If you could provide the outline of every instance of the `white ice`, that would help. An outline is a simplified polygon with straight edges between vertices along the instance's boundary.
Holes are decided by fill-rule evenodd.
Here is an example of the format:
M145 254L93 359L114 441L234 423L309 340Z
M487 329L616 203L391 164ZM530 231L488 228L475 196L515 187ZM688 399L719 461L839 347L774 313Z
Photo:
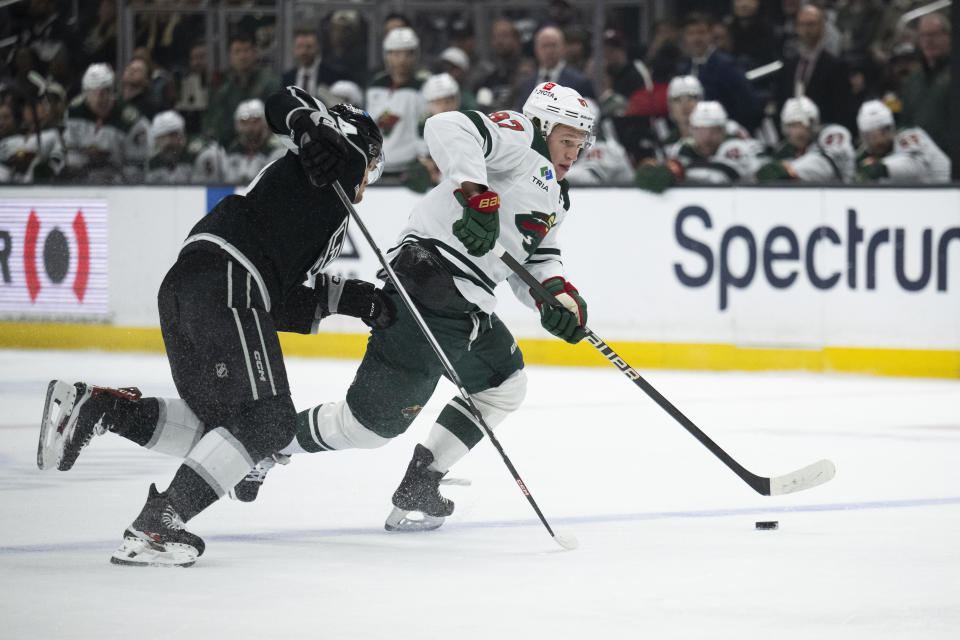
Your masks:
M838 465L834 481L809 491L771 498L756 494L614 368L530 368L528 401L498 431L502 443L548 520L557 530L578 537L580 549L565 552L550 539L490 443L482 442L451 474L472 479L472 486L443 488L458 506L444 527L432 533L392 534L382 530L390 498L410 456L453 388L445 383L409 432L380 450L302 455L271 473L256 503L221 501L189 523L207 541L207 552L189 569L125 568L107 563L124 530L143 504L150 481L165 489L178 463L109 434L95 439L69 473L36 469L37 424L48 379L56 377L113 385L136 385L149 395L175 395L166 362L161 355L0 351L0 639L240 638L444 638L773 638L960 639L960 381L785 373L644 372L648 380L748 469L763 475L783 474L825 457ZM297 408L343 397L357 363L290 358L287 364ZM757 520L779 520L777 531L755 531Z

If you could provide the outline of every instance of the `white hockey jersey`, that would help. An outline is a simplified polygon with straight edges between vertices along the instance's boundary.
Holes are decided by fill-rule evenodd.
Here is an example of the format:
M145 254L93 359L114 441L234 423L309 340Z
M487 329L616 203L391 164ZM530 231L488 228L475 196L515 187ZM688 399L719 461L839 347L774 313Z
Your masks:
M424 135L431 155L442 172L442 179L413 210L392 254L403 244L420 241L434 248L450 271L461 294L487 313L492 313L496 304L494 287L508 279L520 301L536 308L528 289L492 251L481 257L472 257L452 232L452 224L461 218L463 210L452 194L464 182L484 184L501 196L499 243L540 281L563 274L557 231L569 207L566 181L557 181L545 139L522 114L510 111L491 114L496 121L478 111L442 113L427 119Z
M948 156L938 147L922 128L910 128L898 132L895 137L892 152L882 159L889 172L889 181L911 181L925 183L944 183L950 181L951 162Z
M246 151L237 140L231 145L229 150L222 154L223 161L222 168L222 178L228 184L241 184L245 185L254 179L266 165L282 156L286 153L286 147L274 136L270 136L261 148L253 152Z
M630 185L633 179L633 171L629 157L624 147L614 140L597 140L586 152L581 153L581 156L570 170L565 179L572 185Z
M136 108L117 100L114 110L102 121L91 111L81 94L71 105L67 114L64 141L67 167L73 175L87 181L105 184L123 182L140 182L150 149L149 124Z
M420 136L420 125L428 109L420 91L422 82L415 78L405 85L393 88L389 74L383 73L374 78L366 93L367 111L377 124L383 136L384 173L394 173L406 169L411 162L417 158Z
M13 135L0 140L0 183L9 183L28 184L38 180L49 179L59 175L64 165L65 155L59 131L55 129L46 129L40 133L39 141L36 133Z
M740 183L751 183L755 181L755 174L762 162L763 148L758 140L732 137L721 143L714 155L708 159L701 157L690 138L671 148L669 156L680 162L685 168L683 183L690 184L703 184L718 185Z
M805 152L797 158L784 161L785 166L792 170L798 180L810 182L851 182L854 176L856 155L852 143L852 137L848 129L842 125L830 124L822 128L815 143L810 145Z
M148 163L145 182L153 184L215 184L224 182L223 173L225 162L222 149L217 143L197 138L189 141L179 158L172 162L162 153L153 154Z

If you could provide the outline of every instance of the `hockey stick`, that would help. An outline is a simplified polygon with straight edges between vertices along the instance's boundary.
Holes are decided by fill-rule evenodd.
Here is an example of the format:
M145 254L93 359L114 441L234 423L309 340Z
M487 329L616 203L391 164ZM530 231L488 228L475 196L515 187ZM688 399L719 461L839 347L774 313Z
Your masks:
M829 481L835 474L835 466L831 461L824 459L790 473L774 477L759 476L746 469L711 439L628 364L607 344L589 328L585 327L587 341L639 387L662 408L753 489L763 495L779 495L808 489ZM497 243L494 250L508 267L529 286L541 302L553 306L563 308L562 304L537 281L529 271Z
M569 534L554 532L511 461L490 428L485 422L481 414L451 363L378 246L347 196L339 182L335 181L332 186L351 216L354 220L384 269L389 280L397 290L404 304L415 320L418 326L442 364L449 378L456 386L461 397L466 403L472 414L500 455L515 481L536 513L544 527L558 544L565 549L575 549L578 545L576 538Z

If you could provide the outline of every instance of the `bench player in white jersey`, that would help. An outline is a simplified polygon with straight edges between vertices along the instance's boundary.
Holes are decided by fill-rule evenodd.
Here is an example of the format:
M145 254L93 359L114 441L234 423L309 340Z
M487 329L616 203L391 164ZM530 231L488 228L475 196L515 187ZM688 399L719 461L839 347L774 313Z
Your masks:
M596 139L589 144L589 148L583 153L565 179L572 185L629 185L633 177L633 170L627 151L619 142L613 124L609 119L601 122L599 106L593 100L586 99L592 110L595 120Z
M669 119L656 118L652 124L662 147L662 159L677 154L686 139L691 136L690 119L693 110L699 102L703 100L704 92L702 85L697 77L693 75L673 77L668 85L667 96ZM738 122L728 118L726 124L727 136L749 139L750 135Z
M855 154L850 131L841 125L828 124L821 127L819 121L819 110L815 103L806 96L789 98L784 104L781 113L781 125L785 138L773 154L772 159L757 170L756 176L758 181L793 180L808 182L852 182L854 174Z
M593 130L593 114L576 90L545 82L534 89L520 113L506 110L485 115L477 111L441 113L426 120L425 137L431 154L442 171L443 180L418 203L396 245L388 252L396 271L490 427L494 428L522 404L526 387L523 357L511 333L495 313L494 288L508 280L519 299L533 308L538 307L528 289L491 250L497 240L555 295L564 308L540 307L541 323L548 331L572 344L583 339L588 307L574 286L565 279L556 228L564 221L570 204L565 178ZM344 400L322 404L298 414L297 435L281 454L379 447L406 431L433 393L444 369L392 286L383 288L396 302L397 320L392 327L372 330L364 358ZM394 508L386 522L387 530L436 529L453 510L453 503L439 493L439 482L449 469L483 438L484 434L458 395L446 404L424 443L417 445L405 476L393 496ZM244 482L256 486L264 478L253 473ZM253 499L256 493L238 487L237 494ZM420 519L407 518L412 511L423 515ZM259 466L264 473L271 460Z
M876 181L891 182L945 183L950 181L951 165L949 157L938 147L924 130L918 127L895 131L893 113L879 100L864 102L858 113L857 122L863 145L857 160L857 179L862 182L872 182Z
M217 143L200 137L187 138L184 118L175 110L167 110L157 114L152 121L151 130L153 141L153 152L147 165L146 182L153 184L214 184L223 182L223 151Z
M737 135L731 136L727 129L729 121L725 109L718 101L700 101L690 114L691 137L683 140L678 147L673 147L664 164L647 163L640 166L635 173L634 186L656 193L661 193L671 186L687 184L725 185L739 183L752 183L763 151L761 143L752 139L744 139Z

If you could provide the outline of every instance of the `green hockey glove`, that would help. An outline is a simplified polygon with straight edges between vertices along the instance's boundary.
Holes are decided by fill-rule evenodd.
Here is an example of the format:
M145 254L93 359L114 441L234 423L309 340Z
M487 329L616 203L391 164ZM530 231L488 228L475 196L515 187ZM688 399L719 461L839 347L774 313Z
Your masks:
M882 161L869 158L865 161L860 163L857 169L857 173L856 177L858 182L871 182L879 180L883 178L889 177L889 172L887 167Z
M761 182L771 181L792 180L794 177L785 165L780 161L766 163L757 170L756 175L757 180Z
M468 199L462 189L456 189L453 194L463 208L462 218L452 224L453 233L464 245L470 255L477 257L482 256L493 248L499 236L499 215L500 197L495 192L488 190L475 195Z
M664 192L674 184L675 176L671 168L665 165L657 164L646 164L640 166L635 173L634 184L635 186L648 191L659 194Z
M556 276L543 281L543 286L561 303L562 307L558 307L542 303L537 300L537 306L540 312L542 326L552 334L574 345L584 338L586 334L583 328L586 324L587 318L587 305L574 286L561 277Z

